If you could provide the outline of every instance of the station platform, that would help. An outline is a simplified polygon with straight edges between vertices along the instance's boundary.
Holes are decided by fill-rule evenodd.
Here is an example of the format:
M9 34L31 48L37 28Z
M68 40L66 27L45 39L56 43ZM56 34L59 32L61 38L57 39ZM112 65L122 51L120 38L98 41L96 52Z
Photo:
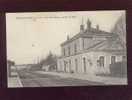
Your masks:
M17 72L13 72L11 77L8 77L8 87L11 88L19 87L23 87L21 81Z
M127 85L128 83L127 82L127 78L122 78L114 77L98 76L86 74L74 73L70 74L72 73L66 73L58 72L60 73L56 72L50 72L40 71L36 71L36 73L43 74L57 75L63 78L72 78L86 80L94 82L100 82L105 84L106 85Z

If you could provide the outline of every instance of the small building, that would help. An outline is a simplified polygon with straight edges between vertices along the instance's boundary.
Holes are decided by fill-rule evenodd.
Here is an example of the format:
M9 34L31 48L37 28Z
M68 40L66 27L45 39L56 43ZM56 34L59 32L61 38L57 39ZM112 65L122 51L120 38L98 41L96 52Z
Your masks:
M43 65L42 68L43 71L49 71L49 67L51 66L48 65Z
M88 18L87 24L87 28L85 30L83 24L80 25L80 32L71 38L70 39L68 35L67 38L67 40L61 44L62 55L61 56L58 60L57 63L57 70L61 72L78 73L96 74L101 73L111 73L109 68L110 64L117 62L120 62L124 60L125 57L126 59L126 50L117 39L118 38L117 34L103 31L99 29L99 25L96 26L96 28L91 27L91 22Z
M45 65L44 63L42 66L42 70L45 71L56 71L57 68L55 67L57 66L56 63L52 63L52 64Z
M7 60L7 73L8 77L16 77L17 75L17 69L15 65L15 62L11 61L12 60Z

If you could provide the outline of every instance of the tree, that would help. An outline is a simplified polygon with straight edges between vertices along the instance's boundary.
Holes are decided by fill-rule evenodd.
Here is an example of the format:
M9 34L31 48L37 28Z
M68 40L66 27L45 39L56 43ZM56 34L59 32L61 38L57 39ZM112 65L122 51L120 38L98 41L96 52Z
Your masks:
M124 15L123 13L117 21L113 29L112 28L112 33L116 33L118 36L118 41L122 44L125 49L126 47L126 22L125 13Z
M57 65L57 56L53 54L50 52L49 53L46 58L41 60L39 64L40 64L42 68L43 65L50 65L51 67L55 65Z
M7 60L8 65L10 66L14 66L15 64L15 62L10 60Z

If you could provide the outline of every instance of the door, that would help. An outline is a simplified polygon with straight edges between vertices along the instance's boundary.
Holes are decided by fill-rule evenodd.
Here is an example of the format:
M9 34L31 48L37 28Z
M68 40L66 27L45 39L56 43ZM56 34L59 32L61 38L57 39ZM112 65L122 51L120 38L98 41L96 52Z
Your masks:
M76 72L78 72L78 62L76 58L75 60L75 64Z
M83 61L84 73L86 73L86 58L84 56Z

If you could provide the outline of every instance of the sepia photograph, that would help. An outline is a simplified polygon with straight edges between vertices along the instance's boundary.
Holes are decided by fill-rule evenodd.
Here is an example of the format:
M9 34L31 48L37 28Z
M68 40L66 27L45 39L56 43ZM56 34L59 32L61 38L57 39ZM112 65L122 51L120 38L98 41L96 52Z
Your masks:
M126 14L126 10L100 10L98 11L72 11L44 12L40 12L6 13L6 25L7 59L7 77L8 87L52 87L75 86L98 86L121 85L128 85L127 78L127 42L126 35L127 37Z

